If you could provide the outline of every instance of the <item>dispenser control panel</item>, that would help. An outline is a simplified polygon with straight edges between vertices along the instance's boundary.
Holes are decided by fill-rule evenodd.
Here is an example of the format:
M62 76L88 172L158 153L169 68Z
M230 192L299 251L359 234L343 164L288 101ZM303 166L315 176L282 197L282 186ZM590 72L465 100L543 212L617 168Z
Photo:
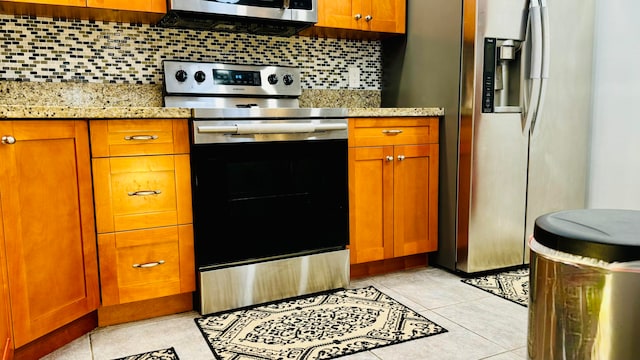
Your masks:
M496 67L496 38L485 38L484 45L484 60L483 73L482 96L482 113L490 113L494 112L495 81Z

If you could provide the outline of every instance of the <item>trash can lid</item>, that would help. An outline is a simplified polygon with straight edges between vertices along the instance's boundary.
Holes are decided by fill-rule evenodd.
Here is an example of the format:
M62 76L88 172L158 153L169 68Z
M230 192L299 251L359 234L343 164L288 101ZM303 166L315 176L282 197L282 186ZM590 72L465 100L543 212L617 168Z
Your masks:
M608 262L622 262L640 260L640 211L628 210L600 209L585 209L583 210L570 210L551 213L538 217L535 222L534 231L534 237L537 242L552 249L571 254L593 258Z

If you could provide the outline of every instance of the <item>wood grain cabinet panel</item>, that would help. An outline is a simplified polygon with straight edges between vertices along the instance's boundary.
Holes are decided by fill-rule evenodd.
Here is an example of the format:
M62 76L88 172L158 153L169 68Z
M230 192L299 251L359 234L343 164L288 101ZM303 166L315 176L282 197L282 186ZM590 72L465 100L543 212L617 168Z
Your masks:
M3 246L0 246L0 359L5 360L10 360L13 355L12 327L10 315L11 310L10 303L6 264L6 253ZM0 205L0 242L4 243L4 230L2 208ZM0 200L2 194L0 190Z
M74 6L79 6L83 7L87 5L87 0L8 0L1 2L14 3L39 4L48 5Z
M159 13L166 13L166 0L137 0L133 1L129 0L86 0L86 6L93 8L98 8L118 10L126 10Z
M0 0L0 13L15 15L25 15L54 18L60 17L65 18L119 22L142 23L155 24L166 12L166 0L135 0L131 1L121 0Z
M102 158L93 158L93 164L96 198L96 213L98 233L129 230L192 223L189 166L189 155L159 155L157 156L145 156Z
M15 347L20 347L97 309L99 298L96 245L87 123L82 121L1 121L0 134L11 134L16 140L13 145L0 144L0 163L4 164L0 177L0 193L4 232L4 239L14 340Z
M406 4L405 0L350 0L344 1L318 0L318 21L316 26L320 27L350 29L374 32L395 33L404 33L406 28Z
M195 270L193 241L189 147L189 136L187 130L187 120L92 120L90 124L92 145L95 202L100 264L100 274L103 306L112 308L106 312L112 316L118 313L117 307L126 306L136 302L156 299L195 291Z
M170 154L189 154L189 143L188 124L186 120L166 120L92 120L90 124L91 128L91 137L92 157L103 157Z
M102 259L101 264L102 297L103 305L113 305L161 297L195 290L194 284L193 231L191 224L170 227L104 234L98 235L99 251Z
M378 119L350 119L349 156L350 236L351 264L358 264L430 252L437 250L438 159L438 118L409 118L405 120L377 118Z

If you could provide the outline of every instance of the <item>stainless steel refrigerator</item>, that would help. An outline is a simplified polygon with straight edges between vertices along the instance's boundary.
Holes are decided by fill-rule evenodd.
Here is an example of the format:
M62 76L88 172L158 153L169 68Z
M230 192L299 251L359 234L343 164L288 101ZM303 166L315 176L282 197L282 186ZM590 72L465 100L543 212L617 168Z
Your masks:
M431 261L452 270L472 273L521 265L529 263L528 237L532 234L534 220L540 215L557 210L585 207L588 148L591 112L593 41L595 0L407 0L407 37L386 39L382 42L383 72L382 107L445 107L445 115L441 124L440 153L439 248Z

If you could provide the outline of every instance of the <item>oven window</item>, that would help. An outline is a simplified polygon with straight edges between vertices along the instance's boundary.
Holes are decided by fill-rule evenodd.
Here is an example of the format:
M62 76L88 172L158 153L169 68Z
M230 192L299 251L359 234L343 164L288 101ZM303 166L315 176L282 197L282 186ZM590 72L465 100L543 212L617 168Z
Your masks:
M304 251L319 251L343 248L348 242L347 140L328 140L324 141L303 141L196 145L192 151L194 221L197 263L201 266L221 264L238 261L293 254Z

